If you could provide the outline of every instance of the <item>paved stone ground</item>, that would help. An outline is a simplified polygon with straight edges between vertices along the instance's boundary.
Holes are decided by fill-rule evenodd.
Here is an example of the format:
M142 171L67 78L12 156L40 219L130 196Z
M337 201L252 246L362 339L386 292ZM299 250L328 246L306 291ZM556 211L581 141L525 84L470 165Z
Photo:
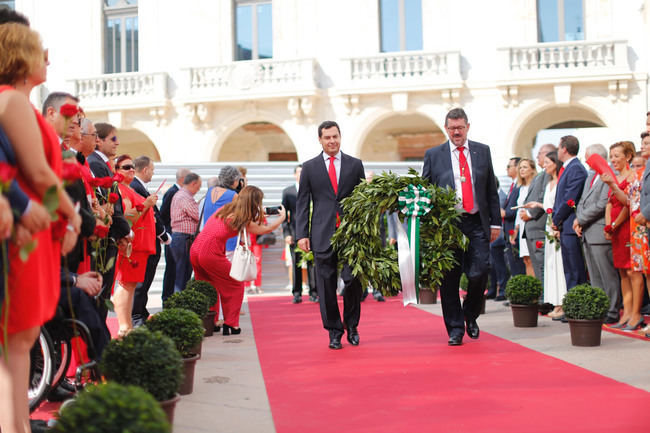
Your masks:
M183 397L177 406L174 433L202 432L271 433L275 430L263 380L246 300L241 321L242 332L241 336L225 338L217 334L204 340L202 358L197 365L193 394ZM510 309L503 306L501 302L487 301L486 314L480 317L478 322L482 332L487 332L521 345L650 392L650 378L646 361L650 347L650 342L602 332L602 346L591 348L571 347L568 326L541 316L537 328L514 328ZM432 314L441 315L440 304L416 306L421 309ZM280 295L291 296L288 290L274 289L257 296ZM363 313L359 329L363 339ZM365 302L375 302L370 296Z

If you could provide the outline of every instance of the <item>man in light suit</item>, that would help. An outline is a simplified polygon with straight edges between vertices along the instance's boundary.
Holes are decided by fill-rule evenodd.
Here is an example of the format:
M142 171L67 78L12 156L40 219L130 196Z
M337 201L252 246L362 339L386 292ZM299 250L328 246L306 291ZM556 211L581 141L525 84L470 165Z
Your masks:
M545 228L547 220L547 215L544 208L536 207L531 209L520 210L522 219L525 221L525 236L536 278L543 282L544 248L537 248L536 243L545 239ZM525 203L534 202L543 203L544 193L550 177L544 170L544 160L547 153L551 151L556 151L556 147L552 144L548 143L541 146L538 152L537 158L537 162L541 170L533 181L525 199Z
M573 224L574 231L582 238L584 251L591 284L592 286L603 288L610 299L610 307L604 323L611 324L618 322L621 303L620 282L619 275L613 264L612 243L604 237L605 217L605 211L608 200L609 186L603 182L595 171L590 171L583 188L583 193L576 211L576 218ZM609 156L606 148L601 144L593 144L586 149L585 155L587 159L593 154L598 154L605 159Z
M365 179L365 172L361 160L340 152L341 137L339 125L333 121L325 121L318 128L319 141L323 149L319 155L303 164L298 192L296 207L296 235L299 247L306 252L313 250L316 274L316 283L320 305L320 310L324 328L329 331L329 349L342 349L341 338L346 329L348 342L355 346L359 344L359 336L357 328L360 317L360 303L362 292L360 281L353 276L349 265L343 264L341 276L345 284L343 322L341 318L336 295L338 258L331 244L331 238L338 225L343 211L340 201L351 194L355 186ZM313 210L310 216L310 202L313 202Z
M580 284L585 283L587 279L580 241L573 227L573 222L575 218L575 211L570 205L571 201L574 205L579 202L587 176L586 170L577 157L579 149L579 143L576 137L569 135L560 138L558 152L558 159L564 163L560 171L558 183L556 189L556 196L553 211L553 224L555 229L560 231L560 241L566 284L568 290Z
M480 313L490 267L490 245L501 233L501 219L495 175L493 169L490 148L484 144L467 140L467 135L470 125L463 109L457 108L450 111L445 118L445 128L450 139L441 145L427 150L424 159L423 176L433 184L443 188L450 187L454 189L459 200L457 207L462 213L459 223L459 228L470 241L466 251L458 250L454 252L458 264L444 276L441 286L441 295L443 315L449 338L448 345L453 346L461 345L466 327L469 337L475 339L479 337L479 329L476 320ZM461 308L459 293L460 276L464 272L468 278L467 296Z

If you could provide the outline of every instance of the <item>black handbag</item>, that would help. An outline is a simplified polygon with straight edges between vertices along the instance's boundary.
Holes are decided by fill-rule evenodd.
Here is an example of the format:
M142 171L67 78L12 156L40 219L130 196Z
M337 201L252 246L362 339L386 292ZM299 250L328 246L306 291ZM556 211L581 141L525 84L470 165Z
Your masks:
M266 246L274 245L276 242L276 238L274 234L272 233L264 233L266 234L257 235L256 239L256 243L259 245L268 245Z

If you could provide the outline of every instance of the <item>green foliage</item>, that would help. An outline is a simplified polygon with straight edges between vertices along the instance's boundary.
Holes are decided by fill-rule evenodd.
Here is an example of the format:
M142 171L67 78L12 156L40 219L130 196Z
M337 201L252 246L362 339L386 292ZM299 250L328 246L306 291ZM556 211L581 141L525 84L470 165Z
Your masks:
M203 323L196 313L185 309L173 308L160 311L145 321L145 326L151 331L159 331L173 340L177 349L183 357L187 357L191 356L190 350L196 346L202 341L204 334Z
M207 296L194 290L184 290L184 291L171 295L164 303L163 305L165 309L170 308L181 308L192 311L197 314L200 318L204 317L208 311L210 306Z
M214 286L210 282L199 280L192 278L186 285L185 290L194 290L207 296L208 300L210 306L214 305L218 300L218 295L216 290Z
M461 276L459 284L461 290L462 290L466 291L468 286L468 279L466 274L464 272Z
M581 284L570 289L565 295L563 301L563 309L567 318L572 319L592 320L597 319L602 319L606 314L610 305L610 301L603 289L591 286L588 284Z
M166 416L159 404L151 395L139 387L135 386L127 386L111 382L95 386L91 385L86 388L68 405L64 407L59 415L55 426L49 431L55 433L118 433L127 432L150 433L170 433L171 429Z
M523 305L529 305L538 303L538 299L542 293L542 282L533 276L523 275L518 275L509 279L508 283L506 285L506 296L512 304Z
M455 222L459 219L459 212L454 208L457 201L454 190L440 188L431 184L425 179L419 176L417 171L411 168L407 177L390 172L375 177L371 183L363 182L356 186L352 194L342 201L344 213L341 222L332 239L332 243L339 256L339 260L350 265L355 276L359 277L363 286L371 285L387 295L396 295L401 289L397 250L392 247L382 247L380 236L380 215L384 212L395 212L399 210L398 203L399 193L411 184L424 186L431 195L431 211L420 218L420 286L433 288L439 287L445 273L455 265L454 250L465 248L467 241ZM404 215L399 213L400 221L404 221Z
M114 381L121 384L139 386L153 395L156 400L161 401L171 399L178 391L183 378L182 359L172 340L158 331L154 332L141 328L133 331L123 338L111 340L104 350L101 365L101 370L109 381Z

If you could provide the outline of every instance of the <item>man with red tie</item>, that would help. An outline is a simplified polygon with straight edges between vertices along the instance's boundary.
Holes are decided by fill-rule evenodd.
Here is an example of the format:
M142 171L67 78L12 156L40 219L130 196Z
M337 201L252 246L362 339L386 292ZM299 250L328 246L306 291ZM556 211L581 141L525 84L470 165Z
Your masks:
M296 237L300 248L305 251L313 250L314 254L316 281L323 327L329 332L329 349L342 349L341 338L346 330L349 344L359 345L359 336L357 328L360 316L360 304L362 289L359 280L352 275L351 269L347 264L343 265L341 276L345 284L343 322L341 319L337 301L338 261L337 254L331 244L331 237L339 224L342 213L341 200L350 195L355 186L365 179L365 172L361 160L340 152L341 137L340 128L335 121L325 121L318 128L319 141L323 149L319 155L303 164L298 191L296 206ZM310 202L313 202L313 209L310 215Z
M452 110L445 116L445 127L449 140L441 145L428 150L424 158L423 177L441 188L449 187L455 190L458 200L457 209L462 212L458 226L469 240L468 249L455 251L456 260L458 264L445 275L441 284L441 297L444 320L449 337L448 345L453 346L461 345L466 327L469 338L478 339L479 329L476 320L480 312L490 267L489 245L499 236L501 229L501 220L499 200L489 146L466 139L470 124L463 109L457 108ZM459 293L459 284L462 273L466 274L468 279L467 296L461 307Z

